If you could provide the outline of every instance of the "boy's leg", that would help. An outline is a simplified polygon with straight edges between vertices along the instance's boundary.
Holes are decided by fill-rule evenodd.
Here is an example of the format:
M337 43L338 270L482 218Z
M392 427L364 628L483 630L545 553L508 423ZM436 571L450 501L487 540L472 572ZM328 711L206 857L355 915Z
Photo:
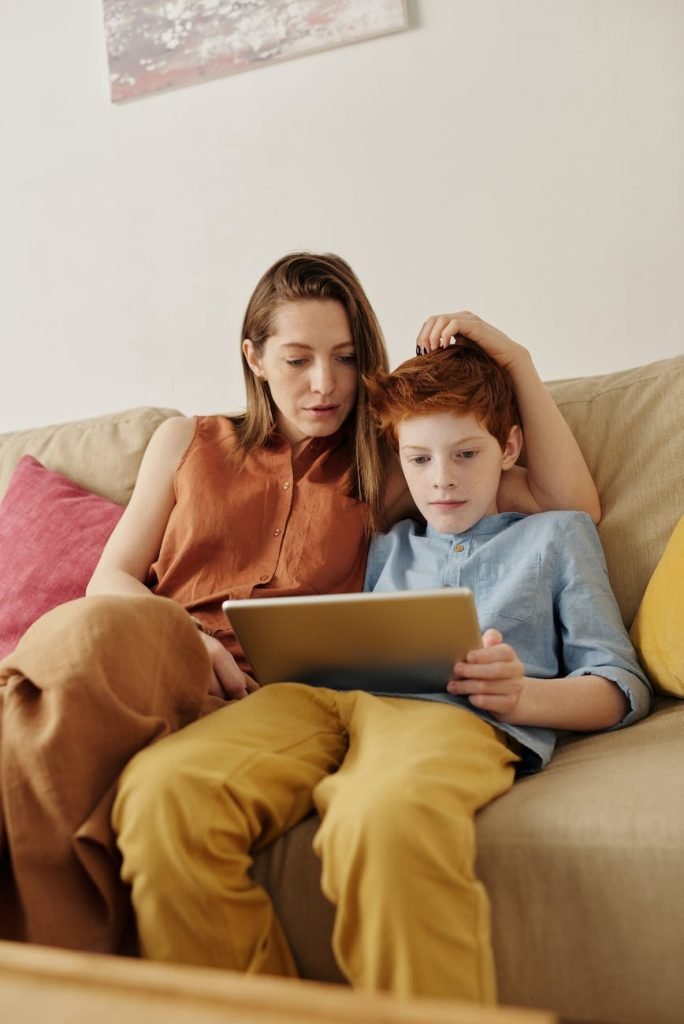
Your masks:
M507 790L513 782L515 757L497 731L464 709L418 700L374 697L361 693L340 695L340 706L348 711L349 751L340 771L320 783L313 797L323 820L313 845L322 859L322 888L337 908L334 930L334 951L341 970L358 988L390 990L402 996L417 995L494 1002L496 997L487 895L474 874L475 848L473 817L477 810Z
M313 810L312 792L317 783L341 762L348 742L336 709L334 693L296 684L281 683L258 690L243 700L200 721L136 757L123 774L112 816L124 862L123 878L131 884L142 954L154 959L214 966L253 972L294 975L297 969L267 893L250 876L251 852L271 842Z
M174 602L144 597L91 597L58 607L33 625L13 652L0 663L0 803L4 820L5 862L0 871L0 933L3 937L98 951L116 951L131 904L119 877L119 860L109 822L114 783L123 766L140 748L195 719L204 706L210 679L209 659L187 614ZM10 920L5 908L11 906L22 910Z

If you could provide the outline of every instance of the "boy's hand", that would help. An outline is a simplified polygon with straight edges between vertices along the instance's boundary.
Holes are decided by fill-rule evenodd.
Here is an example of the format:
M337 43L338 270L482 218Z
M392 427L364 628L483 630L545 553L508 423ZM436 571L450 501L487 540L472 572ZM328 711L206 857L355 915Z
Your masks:
M459 333L468 337L478 344L494 359L502 366L510 371L514 365L529 356L528 351L499 330L470 312L464 311L456 313L436 315L429 318L422 327L416 342L417 353L421 354L424 350L428 352L447 347L454 336Z
M213 672L213 678L209 690L210 694L229 700L240 699L247 696L251 692L259 688L257 683L240 669L232 655L226 650L217 638L204 634L200 634L209 655Z
M454 677L445 687L449 693L467 696L473 706L489 712L502 721L506 721L513 715L525 685L524 669L514 649L503 641L501 633L489 628L483 635L483 648L469 652L465 660L454 665Z

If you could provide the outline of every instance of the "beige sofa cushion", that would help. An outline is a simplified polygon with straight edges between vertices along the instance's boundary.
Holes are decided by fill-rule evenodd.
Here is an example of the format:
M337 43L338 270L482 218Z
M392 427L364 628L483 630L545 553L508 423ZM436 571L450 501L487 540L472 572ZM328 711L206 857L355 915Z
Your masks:
M0 500L4 495L16 464L23 455L30 454L50 469L60 472L87 489L124 505L130 497L143 453L152 434L159 424L170 416L178 414L174 410L143 407L109 415L14 433L0 435Z
M684 707L680 700L662 700L652 716L626 730L575 739L560 747L545 772L518 781L510 792L484 809L477 817L478 873L491 899L494 948L502 1002L551 1007L564 1018L636 1024L681 1024L684 1004L684 974L681 969L681 952L684 947L684 901L682 897L682 852L684 848Z
M576 437L599 490L603 514L599 531L606 555L611 581L626 625L630 627L647 584L684 509L684 355L640 367L606 375L551 382L549 389Z

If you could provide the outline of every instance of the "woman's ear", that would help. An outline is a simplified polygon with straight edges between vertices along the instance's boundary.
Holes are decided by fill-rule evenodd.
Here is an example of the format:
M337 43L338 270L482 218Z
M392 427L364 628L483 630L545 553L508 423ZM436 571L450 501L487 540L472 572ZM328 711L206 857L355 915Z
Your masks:
M506 470L511 468L516 462L520 454L523 438L521 429L518 425L514 425L511 429L507 440L503 450L502 469Z
M251 370L258 379L266 380L262 365L261 359L257 350L251 339L244 339L242 345L242 351Z

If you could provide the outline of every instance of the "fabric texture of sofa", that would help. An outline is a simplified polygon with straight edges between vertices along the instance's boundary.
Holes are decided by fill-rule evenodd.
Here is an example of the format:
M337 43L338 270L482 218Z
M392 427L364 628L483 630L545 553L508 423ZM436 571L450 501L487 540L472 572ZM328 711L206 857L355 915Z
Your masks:
M599 528L611 579L626 625L630 627L652 578L633 636L645 659L658 659L659 696L650 718L622 732L566 738L543 774L519 780L513 790L481 812L477 820L478 872L491 897L493 934L501 1002L554 1009L563 1019L619 1024L679 1024L684 1018L684 976L680 967L684 939L684 827L684 628L684 546L680 538L667 546L684 511L684 356L610 374L549 383L549 388L577 438L599 489L604 514ZM19 459L28 454L87 489L123 505L129 498L142 454L152 432L174 410L142 409L0 436L0 499L5 493ZM310 846L318 821L314 815L256 857L252 872L270 891L304 978L341 981L329 944L334 911L319 891L320 866ZM0 562L2 558L2 508L0 504ZM656 637L662 620L670 631Z

